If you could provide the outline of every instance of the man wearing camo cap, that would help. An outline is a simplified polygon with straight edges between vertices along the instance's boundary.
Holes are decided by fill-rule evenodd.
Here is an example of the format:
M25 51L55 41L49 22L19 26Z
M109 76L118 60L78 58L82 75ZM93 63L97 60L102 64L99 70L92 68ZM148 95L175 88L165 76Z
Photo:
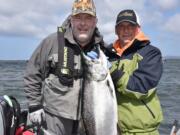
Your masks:
M93 0L75 0L72 8L72 12L70 16L63 24L60 38L58 35L59 31L55 33L50 35L44 39L35 51L29 61L27 66L26 73L24 78L25 86L25 92L28 100L29 106L29 118L32 123L41 124L46 130L52 134L61 135L68 135L77 134L77 128L81 113L81 100L83 79L82 74L83 69L81 57L81 53L83 52L86 54L92 50L98 45L104 45L103 39L98 30L96 26L97 22L95 6ZM58 49L58 47L62 46L64 44L64 49Z

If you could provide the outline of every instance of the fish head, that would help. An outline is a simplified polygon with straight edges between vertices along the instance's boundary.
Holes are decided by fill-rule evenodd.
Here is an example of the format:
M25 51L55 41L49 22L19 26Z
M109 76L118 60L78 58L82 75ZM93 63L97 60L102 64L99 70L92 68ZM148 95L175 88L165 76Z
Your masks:
M86 75L87 73L88 77L94 80L99 81L106 79L106 77L108 73L109 72L107 59L105 55L101 49L99 48L101 47L97 47L96 52L98 55L98 57L94 59L93 59L89 57L84 54L83 53L84 64L85 72L87 72Z

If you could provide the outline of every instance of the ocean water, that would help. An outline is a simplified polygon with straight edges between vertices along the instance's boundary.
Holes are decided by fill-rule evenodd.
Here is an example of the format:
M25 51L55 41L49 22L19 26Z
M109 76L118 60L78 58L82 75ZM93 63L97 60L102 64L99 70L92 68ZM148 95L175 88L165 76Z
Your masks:
M164 68L163 75L158 86L158 92L159 98L160 98L164 116L164 120L161 125L159 129L161 135L169 135L172 127L172 125L175 119L180 121L180 59L168 59L164 61ZM27 108L27 101L25 97L24 90L23 77L26 66L26 61L0 61L0 94L1 96L6 94L15 96L20 103L22 108L25 109Z

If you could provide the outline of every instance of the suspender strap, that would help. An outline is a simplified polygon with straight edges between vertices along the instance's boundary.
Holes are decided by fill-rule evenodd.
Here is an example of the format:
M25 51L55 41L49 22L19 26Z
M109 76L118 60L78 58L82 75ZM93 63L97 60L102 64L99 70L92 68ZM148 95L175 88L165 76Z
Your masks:
M58 75L60 82L64 85L68 86L72 86L73 84L73 75L72 75L74 67L74 53L73 49L65 45L64 33L62 27L58 27L57 36L58 34L58 59L57 68L55 72L56 75Z
M57 35L58 41L58 62L56 67L54 73L55 74L58 76L61 83L66 86L72 86L74 78L77 78L82 77L83 71L82 69L74 69L74 50L76 49L72 47L75 47L70 44L66 44L66 42L64 36L64 32L62 28L63 27L58 27ZM52 70L51 72L53 72Z

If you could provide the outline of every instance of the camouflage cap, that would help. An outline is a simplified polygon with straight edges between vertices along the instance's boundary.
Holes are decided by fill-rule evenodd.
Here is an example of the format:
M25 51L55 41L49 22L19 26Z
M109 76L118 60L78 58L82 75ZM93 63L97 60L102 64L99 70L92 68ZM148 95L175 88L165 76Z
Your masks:
M76 15L80 13L85 13L89 14L93 16L96 16L96 11L95 6L93 0L75 0L72 8L72 15Z

